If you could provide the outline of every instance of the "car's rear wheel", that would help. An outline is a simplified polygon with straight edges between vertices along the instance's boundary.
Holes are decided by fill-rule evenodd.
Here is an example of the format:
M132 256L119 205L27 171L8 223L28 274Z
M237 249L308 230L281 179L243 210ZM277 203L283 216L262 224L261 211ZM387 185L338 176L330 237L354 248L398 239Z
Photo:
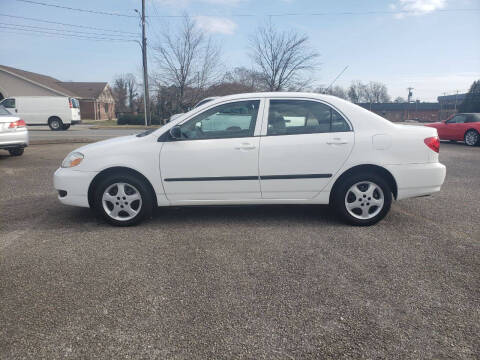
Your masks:
M13 148L8 150L11 156L20 156L24 153L24 149L23 147L19 147L17 148Z
M97 213L108 222L117 226L128 226L135 225L142 221L145 217L150 216L153 208L153 196L149 187L143 180L129 174L119 175L111 175L105 178L95 189L93 206Z
M63 128L63 123L60 118L56 117L51 117L48 122L48 124L51 130L55 131L62 130Z
M364 226L373 225L385 217L390 208L392 200L392 193L387 181L377 174L356 174L345 179L337 186L333 195L333 205L341 217L350 224L360 226Z
M480 137L479 133L475 130L471 129L473 130L469 130L465 133L464 140L467 146L475 146L479 144L480 142Z

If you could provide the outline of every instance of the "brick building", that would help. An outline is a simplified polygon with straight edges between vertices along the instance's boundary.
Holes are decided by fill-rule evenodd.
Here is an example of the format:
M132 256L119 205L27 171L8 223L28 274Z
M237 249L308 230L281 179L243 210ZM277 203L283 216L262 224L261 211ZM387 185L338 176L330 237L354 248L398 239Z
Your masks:
M400 122L413 119L423 122L435 122L440 120L440 103L412 102L414 103L359 103L358 105L379 115L393 122Z
M80 103L80 110L82 119L92 119L96 120L111 119L115 118L115 103L112 91L108 83L104 82L61 82L60 84L71 92L77 94L77 98Z
M94 119L98 120L107 119L111 119L115 117L115 104L112 92L107 82L63 82L57 79L44 75L11 67L0 65L0 100L4 98L18 96L61 96L77 98L80 103L80 110L82 119Z

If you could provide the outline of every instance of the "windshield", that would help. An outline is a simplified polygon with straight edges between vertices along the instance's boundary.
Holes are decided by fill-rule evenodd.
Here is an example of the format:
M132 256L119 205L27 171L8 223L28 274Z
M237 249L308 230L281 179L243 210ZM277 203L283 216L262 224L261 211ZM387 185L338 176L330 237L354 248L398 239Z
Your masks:
M4 106L0 105L0 115L12 115Z

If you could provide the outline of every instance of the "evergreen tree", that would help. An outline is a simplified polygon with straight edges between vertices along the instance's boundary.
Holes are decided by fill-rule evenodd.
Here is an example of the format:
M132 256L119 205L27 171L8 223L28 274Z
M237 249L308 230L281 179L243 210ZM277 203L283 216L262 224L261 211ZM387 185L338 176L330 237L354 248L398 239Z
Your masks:
M462 103L460 104L459 109L460 112L480 112L480 80L476 80L478 81L474 81L470 89Z

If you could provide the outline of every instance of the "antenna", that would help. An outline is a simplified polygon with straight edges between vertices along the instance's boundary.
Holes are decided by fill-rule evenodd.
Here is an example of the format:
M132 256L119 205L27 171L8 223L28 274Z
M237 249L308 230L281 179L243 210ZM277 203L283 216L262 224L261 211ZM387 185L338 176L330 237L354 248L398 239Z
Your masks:
M349 66L348 64L337 76L332 82L325 90L326 93L331 87L338 79L347 69Z

